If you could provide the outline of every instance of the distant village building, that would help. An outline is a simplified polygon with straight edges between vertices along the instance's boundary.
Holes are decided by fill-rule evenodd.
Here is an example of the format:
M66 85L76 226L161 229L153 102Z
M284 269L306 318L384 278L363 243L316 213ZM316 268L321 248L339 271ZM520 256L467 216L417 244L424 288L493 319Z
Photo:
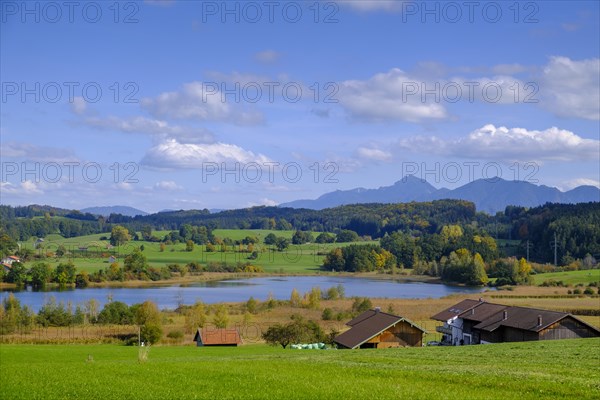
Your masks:
M202 346L237 346L243 343L242 342L238 329L198 329L193 339L199 347Z
M116 257L114 256L110 256L108 259L108 263L111 264L115 262L116 262Z
M467 299L433 316L432 319L444 322L443 326L436 327L436 331L444 334L442 342L453 345L484 344L493 343L565 339L600 337L600 330L572 315L567 313L546 310L489 303L482 300L475 300Z
M414 346L422 346L423 340L423 336L426 331L411 321L403 317L381 312L379 308L364 312L347 323L350 329L335 337L334 341L339 348L347 349L366 348L384 348Z
M18 262L20 262L20 258L17 256L10 256L3 258L0 262L1 263L3 268L7 271L11 269L13 263Z

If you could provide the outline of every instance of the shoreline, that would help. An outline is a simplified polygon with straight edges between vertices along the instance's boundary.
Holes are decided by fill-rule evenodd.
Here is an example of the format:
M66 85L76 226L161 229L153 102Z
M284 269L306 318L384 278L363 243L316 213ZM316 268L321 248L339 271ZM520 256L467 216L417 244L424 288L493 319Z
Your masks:
M432 277L425 275L393 274L369 273L360 273L340 272L336 273L328 272L306 273L249 273L207 272L200 275L190 275L166 280L150 281L135 280L123 281L90 282L88 286L84 288L77 288L73 285L68 286L62 290L97 288L144 288L187 285L202 282L212 282L235 279L248 279L266 277L344 277L360 279L383 280L388 280L405 282L410 283L420 283L443 284L454 286L465 286L463 285L445 283L438 277ZM17 288L15 284L11 283L0 282L0 291L15 291ZM61 291L57 283L50 283L43 291L51 292ZM26 286L21 290L26 290L31 286Z

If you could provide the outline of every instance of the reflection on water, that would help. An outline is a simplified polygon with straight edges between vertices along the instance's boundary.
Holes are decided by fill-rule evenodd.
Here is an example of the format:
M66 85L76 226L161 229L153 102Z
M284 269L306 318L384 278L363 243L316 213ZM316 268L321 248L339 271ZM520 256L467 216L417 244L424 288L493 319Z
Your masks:
M59 291L35 291L29 290L13 292L23 305L27 305L36 311L52 296L59 302L78 304L94 299L102 305L110 298L114 301L121 301L129 305L149 300L154 301L161 308L175 309L178 303L191 304L200 300L207 303L228 302L240 302L248 300L251 296L260 301L266 300L271 296L276 299L283 300L289 299L293 288L303 293L318 285L324 292L332 286L343 285L346 297L359 296L387 298L439 298L455 293L480 293L483 288L471 288L419 282L380 280L346 277L303 276L301 277L270 277L201 282L184 285L171 285L147 288L101 288L71 289ZM0 292L0 299L7 298L9 291Z

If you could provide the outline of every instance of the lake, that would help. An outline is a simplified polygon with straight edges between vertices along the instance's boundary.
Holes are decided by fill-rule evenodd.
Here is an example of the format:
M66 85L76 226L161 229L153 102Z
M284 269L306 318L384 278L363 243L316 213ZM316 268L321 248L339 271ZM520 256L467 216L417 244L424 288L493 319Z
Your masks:
M301 277L268 277L202 282L186 285L137 288L92 288L57 291L32 291L31 289L13 292L22 305L29 305L36 313L52 295L58 302L82 304L91 299L96 299L102 307L111 297L113 301L120 301L130 305L148 300L155 302L162 309L174 309L179 304L189 305L199 300L208 303L247 301L251 296L260 301L264 301L271 297L281 300L288 300L293 289L297 289L301 295L317 285L323 291L340 284L344 287L346 297L360 296L365 297L392 298L438 298L457 293L470 293L477 294L486 289L427 283L344 277L303 276ZM8 296L10 292L2 291L0 296L1 300Z

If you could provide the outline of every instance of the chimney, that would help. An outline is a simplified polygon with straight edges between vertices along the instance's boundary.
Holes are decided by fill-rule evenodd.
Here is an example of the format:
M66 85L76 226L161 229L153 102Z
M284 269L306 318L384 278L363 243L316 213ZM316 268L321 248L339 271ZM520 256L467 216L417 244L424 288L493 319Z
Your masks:
M382 310L381 309L380 307L375 307L375 309L374 309L376 313L378 313Z
M507 310L503 311L503 320L507 320L508 316L508 312L506 311Z
M475 310L473 307L471 310L471 315L474 315L475 314Z
M537 324L538 328L540 326L542 326L542 315L538 315L538 326Z

